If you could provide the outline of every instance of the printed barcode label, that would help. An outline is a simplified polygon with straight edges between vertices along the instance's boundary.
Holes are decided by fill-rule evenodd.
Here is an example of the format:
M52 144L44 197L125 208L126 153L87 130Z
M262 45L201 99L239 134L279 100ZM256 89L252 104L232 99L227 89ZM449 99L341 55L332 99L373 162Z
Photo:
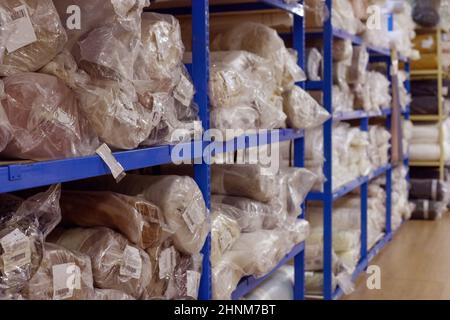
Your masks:
M74 294L74 290L81 290L81 271L79 267L74 263L66 263L68 264L52 265L53 291L53 300L63 300L72 298Z
M65 288L57 290L55 292L57 296L64 296L68 294L70 290L68 288Z
M174 247L173 246L169 248L168 248L161 252L159 259L159 275L160 279L166 279L171 277L176 265L176 252Z
M27 12L25 7L19 7L14 9L16 10L11 14L11 18L13 21L19 19L27 17Z
M4 251L2 258L3 260L3 264L4 272L8 273L21 268L27 264L31 263L31 251L29 238L18 229L16 229L0 239L0 243Z
M10 20L7 27L11 33L6 44L6 48L9 54L13 52L33 43L37 41L37 37L30 18L26 5L22 5L15 8L10 14Z
M120 275L130 277L136 279L140 279L141 274L142 270L142 260L140 254L139 249L135 248L131 246L127 245L123 253L122 262L120 269Z
M15 256L11 259L12 261L16 262L24 258L25 258L26 254L25 253L21 253Z

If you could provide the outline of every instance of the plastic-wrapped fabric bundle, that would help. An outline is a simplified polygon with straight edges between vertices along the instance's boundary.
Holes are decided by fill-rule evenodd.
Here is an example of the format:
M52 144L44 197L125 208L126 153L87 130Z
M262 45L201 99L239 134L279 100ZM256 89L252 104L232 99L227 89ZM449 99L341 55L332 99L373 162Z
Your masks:
M348 72L350 67L347 62L342 62L342 61L333 64L333 78L334 84L338 85L342 88L344 88L349 85L348 84Z
M211 236L212 240L211 249L211 255L210 259L213 266L217 265L221 258L224 253L232 247L239 237L240 237L241 233L238 222L227 215L222 213L220 209L224 205L218 206L213 204L212 210L212 227Z
M367 82L370 83L371 97L372 103L374 107L378 110L381 108L385 108L391 105L392 98L390 92L390 83L386 77L386 76L378 72L372 71L367 74Z
M207 217L207 209L200 189L192 178L185 176L154 176L132 175L128 174L118 185L113 178L109 177L92 181L91 189L98 190L107 190L133 196L141 195L146 200L159 207L170 230L174 232L172 238L177 249L186 254L195 254L200 252L202 248L209 230L209 223ZM163 194L160 190L164 190Z
M349 83L355 84L360 83L365 83L367 74L367 68L369 61L369 54L365 45L357 47L356 46L353 50L352 62L348 74L348 79Z
M413 126L412 131L412 135L411 139L413 144L428 143L439 143L440 131L440 126L435 124L431 125L419 125L417 124Z
M441 202L426 200L414 200L413 203L415 205L415 209L412 213L412 220L436 220L440 219L447 209L447 205L446 202Z
M163 242L171 235L171 231L166 225L163 217L158 207L147 201L139 197L132 197L110 192L89 192L67 191L62 194L61 201L61 206L64 225L74 225L82 227L107 227L115 230L127 237L129 241L144 249L157 246Z
M410 193L410 199L423 199L437 201L445 201L447 198L447 194L448 192L447 187L444 182L437 180L428 179L424 180L420 179L411 179L410 182L411 186Z
M440 145L436 143L437 144L429 144L421 143L419 144L412 144L409 151L410 155L410 160L413 161L435 161L440 159L441 151Z
M275 197L276 189L276 175L264 171L262 167L258 165L216 165L212 167L212 176L211 189L212 193L217 194L245 197L266 203Z
M0 52L0 76L9 76L17 73L24 72L36 71L45 65L55 57L64 47L67 40L67 36L63 26L55 8L51 0L4 0L0 5L0 14L5 21L4 22L7 29L9 29L10 35L6 44L7 52Z
M113 301L126 300L135 300L134 298L127 294L118 290L110 289L99 289L95 288L94 296L93 300L109 300Z
M360 33L362 24L360 20L356 18L350 0L333 0L332 23L333 27L345 30L351 34L355 34Z
M308 50L307 57L307 70L308 80L313 81L320 81L321 79L321 73L322 59L323 59L322 55L318 49L317 48L313 48Z
M438 88L437 84L438 84L436 80L413 80L415 81L411 81L411 91L414 98L416 97L429 96L437 96L438 92ZM446 97L450 92L450 80L444 78L443 83L443 92Z
M413 14L413 18L416 23L424 27L432 28L439 24L440 20L439 8L440 0L422 0L418 1L414 1Z
M196 254L191 256L181 255L177 261L177 264L175 268L173 277L169 283L168 288L165 294L167 299L197 299L198 297L202 268L203 255L199 254Z
M150 259L146 252L131 245L126 238L108 228L94 228L86 229L76 228L78 229L58 230L51 235L51 241L68 249L83 253L91 258L94 281L96 287L104 289L115 289L123 292L136 298L141 298L145 290L151 283L152 277Z
M216 300L231 300L231 296L233 292L245 274L245 272L237 264L233 263L233 258L226 255L218 262L220 263L212 268L212 277L213 299Z
M337 253L341 264L347 268L349 272L353 273L359 261L360 257L360 252L359 248L351 250Z
M337 62L341 62L341 61L345 62L348 66L351 62L354 50L352 43L350 40L337 39L337 40L333 41L333 60Z
M287 123L290 128L301 129L308 129L322 125L325 122L330 118L330 114L314 99L305 91L301 88L296 86L291 90L284 94L284 111L288 117Z
M211 110L211 127L220 130L224 133L228 130L245 130L256 129L258 126L260 117L258 112L253 108L245 105L233 107L227 108L215 108ZM231 139L236 136L227 136L226 139Z
M213 209L217 206L226 215L237 221L242 232L254 232L263 228L263 224L266 216L270 215L273 209L269 205L246 198L214 195L212 198Z
M10 125L12 136L6 147L2 152L3 156L15 158L38 160L45 160L90 155L94 153L99 144L97 137L84 116L74 95L71 90L55 77L36 73L23 73L12 76L3 79L4 85L4 95L0 97L4 112Z
M388 163L389 159L388 150L389 152L390 146L391 133L382 126L371 126L369 130L369 139L370 143L369 148L369 155L371 163L377 168Z
M411 114L416 115L438 115L439 113L439 105L438 107L439 102L438 99L437 94L434 96L425 96L413 97L411 104Z
M250 52L270 60L270 64L274 71L274 75L277 85L284 89L289 89L297 82L306 80L305 74L297 64L297 56L287 49L283 41L275 30L268 27L262 24L249 22L244 22L218 35L213 41L211 45L212 50L220 51L243 50Z
M15 197L10 197L5 195L1 196L0 217L0 242L2 249L2 258L0 261L0 296L18 293L35 274L38 270L43 256L45 238L56 226L60 222L61 218L59 203L60 195L60 186L53 186L47 192L38 194L24 201Z
M31 300L87 300L92 299L94 295L93 278L91 267L91 261L89 256L62 247L51 243L45 243L43 256L39 268L36 273L27 284L22 293L25 298Z
M277 271L265 281L245 297L245 300L263 301L290 300L294 300L293 291L294 293L294 275L295 271L293 266L285 265Z
M318 295L322 296L324 291L323 284L324 280L324 276L322 272L306 272L305 275L305 286L307 294L314 295ZM336 290L337 286L337 281L335 276L333 276L332 279L332 291Z

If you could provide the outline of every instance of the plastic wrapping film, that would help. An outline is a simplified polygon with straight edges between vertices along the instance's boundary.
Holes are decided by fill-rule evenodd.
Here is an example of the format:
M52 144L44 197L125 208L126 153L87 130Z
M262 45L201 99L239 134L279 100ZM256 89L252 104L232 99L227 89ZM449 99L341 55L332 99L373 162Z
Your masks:
M133 196L141 196L147 201L157 206L161 211L165 222L173 233L172 238L177 249L186 254L196 254L200 252L203 246L209 230L209 222L207 216L207 209L201 191L194 180L187 176L155 176L133 175L129 174L118 184L110 177L106 177L94 180L87 187L96 190L107 190ZM163 194L160 190L164 190Z
M212 50L218 51L243 50L256 54L263 58L270 60L270 65L272 66L277 85L283 89L289 89L297 82L306 80L306 76L297 63L297 54L287 49L283 41L275 30L268 27L262 24L249 22L245 22L234 27L218 35L213 41L211 45Z
M403 220L408 220L411 216L412 212L414 208L414 205L408 202L409 190L409 186L407 180L408 172L408 168L403 166L399 166L393 170L392 185L392 202L393 206L392 211L392 229L395 230L400 226Z
M259 123L259 114L254 108L247 106L243 105L239 106L227 108L215 108L211 110L211 127L220 130L224 133L226 133L226 130L243 130L245 131L257 128ZM227 134L226 139L230 139L234 138L238 136L238 134L234 134L230 136L228 136L230 133Z
M100 145L98 139L81 110L77 101L71 90L55 77L36 73L24 73L11 76L3 79L4 85L4 93L0 98L3 109L1 122L7 123L1 127L10 129L1 130L2 134L9 131L9 141L2 153L3 156L15 158L38 160L45 160L90 155L95 153L95 149Z
M352 61L352 57L354 56L354 50L358 48L357 47L353 48L351 40L337 39L333 42L333 61L338 62L344 62L346 66L347 64L349 67Z
M0 262L0 296L4 296L17 294L36 273L38 271L44 252L44 242L46 237L55 227L60 222L61 218L59 203L60 195L60 186L53 186L46 192L38 194L24 201L16 197L5 195L0 196L2 200L0 210L1 215L0 222L0 242L2 249L2 256Z
M364 26L360 20L356 18L351 1L349 0L333 0L332 23L335 28L341 29L346 31L352 34L357 34L362 31Z
M232 247L241 234L241 231L238 222L226 214L223 214L220 209L227 206L225 205L217 205L213 204L212 209L212 227L211 236L212 240L211 249L211 255L210 259L213 266L217 265L221 258L224 253Z
M348 76L348 80L350 84L366 83L367 69L369 62L369 54L365 45L353 48L353 53L351 61L351 65L349 69Z
M212 209L217 208L225 215L237 221L242 232L254 232L263 229L264 221L266 217L272 214L272 208L270 205L255 201L250 199L238 197L214 195L212 197Z
M276 175L269 172L264 172L264 169L258 165L216 165L212 167L212 176L211 189L212 193L216 194L245 197L266 203L275 197L276 193Z
M441 218L443 214L447 212L447 202L441 202L426 200L414 200L413 203L415 207L414 212L413 210L411 219L416 220L437 220Z
M421 0L419 1L415 0L413 6L413 13L412 11L414 21L421 26L430 28L435 27L439 24L440 20L439 8L440 0Z
M95 288L94 295L94 299L92 300L110 300L114 301L125 300L135 300L133 297L121 291L112 289L99 289Z
M271 129L282 128L286 126L286 116L283 112L283 100L276 83L273 78L274 73L271 67L270 60L265 59L249 52L241 51L233 51L229 52L214 52L211 56L212 63L210 81L210 97L213 108L212 121L216 124L226 123L227 127L214 127L218 129L234 129L235 123L228 128L230 120L235 120L238 115L244 118L244 127L250 126L251 123L246 124L249 118L251 122L256 122L252 129L260 128L267 129ZM222 108L230 109L231 113L227 114L223 111L214 111ZM251 111L247 108L250 107L256 111L258 115Z
M308 50L307 55L307 70L308 80L313 81L320 81L321 79L322 62L323 58L321 52L316 48L312 48Z
M330 118L330 114L313 98L308 93L298 86L296 86L284 95L284 111L288 117L287 123L290 128L301 129L308 129L320 126Z
M72 225L83 227L107 227L118 231L122 234L127 237L129 241L144 249L157 246L166 240L172 233L166 224L159 208L140 197L132 197L110 192L89 192L67 191L62 194L61 201L61 206L64 225Z
M51 243L45 243L44 248L44 253L39 268L36 273L27 284L22 293L25 298L31 300L89 300L94 297L93 276L91 266L91 261L89 256L62 247Z
M151 285L152 276L150 259L146 252L131 245L126 238L110 229L106 228L95 228L85 229L77 228L79 229L58 230L52 234L50 240L62 246L89 256L92 262L92 267L95 286L104 289L114 289L119 290L136 298L141 298L146 288Z
M244 300L265 301L271 301L282 300L287 301L294 300L294 275L295 271L293 266L285 265L278 270L265 281L246 296Z
M9 34L5 51L0 51L0 76L8 76L22 72L32 72L36 71L42 67L55 57L65 46L67 39L67 35L52 1L48 0L4 0L0 5L0 20L2 20L6 30Z
M166 298L171 299L197 299L199 294L199 289L202 272L202 267L203 255L199 254L196 254L191 256L181 255L177 261L177 264L174 271L174 275L169 284L165 294Z
M370 143L368 147L369 148L368 152L371 163L374 168L378 168L382 166L387 164L389 160L389 150L391 146L390 142L391 136L390 132L382 126L371 126L369 130L369 141Z

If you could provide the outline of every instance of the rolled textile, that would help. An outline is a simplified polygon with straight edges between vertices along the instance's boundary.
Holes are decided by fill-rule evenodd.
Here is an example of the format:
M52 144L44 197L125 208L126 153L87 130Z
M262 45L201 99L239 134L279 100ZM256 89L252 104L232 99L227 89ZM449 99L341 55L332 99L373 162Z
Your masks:
M119 193L134 196L140 195L147 201L157 206L161 211L165 221L169 228L173 233L172 238L177 249L187 254L192 254L199 253L203 246L209 231L209 225L207 217L207 211L204 199L202 193L194 179L187 176L159 176L137 175L129 174L118 184L113 177L104 177L87 181L81 185L84 189L101 191L108 190Z
M263 300L267 301L274 300L294 300L293 291L294 293L294 276L295 272L294 267L289 265L285 265L277 271L265 281L245 297L246 300Z
M410 184L411 184L410 195L410 199L424 199L436 201L442 201L446 200L448 190L444 182L438 180L428 179L424 180L418 179L411 179Z
M439 144L426 144L423 143L419 144L414 144L410 145L410 160L413 161L437 161L440 159L441 149Z
M413 126L411 141L411 144L415 144L430 143L430 144L439 143L440 131L439 125L419 125L417 124Z
M7 51L0 53L0 76L8 76L22 72L32 72L36 71L45 65L50 61L62 50L67 41L67 35L52 1L50 0L3 0L0 5L0 14L6 21L6 29L10 31L10 35L6 44Z
M409 171L410 177L413 179L434 179L439 180L440 178L440 169L436 168L421 168L411 167ZM446 169L445 172L445 180L448 180L448 169Z
M60 229L52 234L49 240L71 250L83 253L91 258L94 281L96 287L104 289L114 289L119 290L138 299L142 297L147 287L151 285L152 275L150 258L146 252L131 245L126 238L110 229L101 227L103 228L96 228L84 229L80 228L65 230Z
M421 26L430 28L438 25L440 21L440 17L439 10L440 0L416 0L414 2L413 13L412 11L414 21Z
M258 201L266 203L273 199L276 195L276 175L268 172L266 173L261 166L255 165L216 165L212 167L212 174L211 191L216 194L246 197Z
M435 220L440 219L447 209L447 202L441 202L426 200L414 200L413 203L415 206L411 219L416 220Z
M213 266L217 265L221 258L224 253L231 248L241 235L240 227L237 221L225 214L221 212L220 208L226 207L226 205L221 205L213 204L212 209L212 227L211 236L212 240L211 247L211 255L210 259Z
M48 75L37 73L21 73L3 79L5 92L0 95L0 101L11 128L11 135L10 140L2 152L2 156L30 160L47 160L90 155L94 154L99 145L99 141L83 112L73 92L58 78Z
M437 96L419 96L417 97L413 97L411 104L411 114L414 115L439 115L438 98Z
M31 300L89 300L94 296L93 277L91 267L91 260L88 256L78 252L69 250L61 246L50 243L46 243L44 247L44 253L39 268L36 273L27 284L22 293L25 298Z
M128 238L128 240L144 249L156 246L165 241L171 234L169 227L165 224L164 219L158 207L142 198L123 195L111 192L94 192L66 191L62 193L61 202L63 221L64 225L73 225L81 227L107 227L116 230Z
M413 80L415 81L411 81L411 92L413 96L414 97L431 96L436 97L438 94L438 84L437 80ZM450 84L450 80L444 78L443 83L444 96L447 96L449 93Z
M61 218L59 203L60 195L60 186L53 186L46 192L40 193L26 200L11 196L5 195L1 195L0 214L0 244L2 249L2 253L0 261L0 297L17 294L38 271L44 255L44 242L46 237L56 226L60 222Z
M272 209L269 205L246 198L228 196L212 195L212 207L220 209L220 211L237 221L242 232L246 233L261 230L266 216L270 215Z

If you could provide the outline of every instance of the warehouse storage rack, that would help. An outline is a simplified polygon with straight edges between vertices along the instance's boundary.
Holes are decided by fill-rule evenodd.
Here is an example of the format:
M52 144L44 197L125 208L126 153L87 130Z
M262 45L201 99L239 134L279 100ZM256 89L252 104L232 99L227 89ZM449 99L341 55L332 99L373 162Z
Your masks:
M446 164L445 157L445 146L444 148L445 140L443 124L447 117L444 113L443 98L443 80L447 75L443 68L442 59L442 55L443 51L442 46L442 40L443 30L438 28L436 29L417 29L416 32L422 35L430 35L436 37L436 49L437 69L417 70L411 70L411 77L415 80L437 80L438 96L438 114L434 115L411 115L411 121L419 124L436 123L439 127L439 134L440 156L439 160L433 161L413 161L409 164L413 167L432 167L439 168L440 180L445 180L445 168Z
M279 9L292 13L294 18L293 38L293 46L298 52L299 65L304 68L304 8L301 3L287 4L282 0L250 0L214 5L210 5L208 0L192 0L185 6L173 8L174 1L169 2L170 8L162 8L155 10L153 5L145 10L173 14L192 14L192 64L187 66L192 78L196 92L195 101L199 107L200 116L204 131L210 128L208 93L209 81L209 12L216 12ZM5 193L111 174L111 171L98 155L85 157L39 162L0 162L0 193ZM194 165L195 179L202 192L208 208L210 208L210 177L211 173L208 158L203 158L205 149L212 143L216 144L215 150L230 152L272 143L270 132L242 137L223 143L208 141L207 137L200 140L189 142L191 154L174 155L174 145L165 145L128 151L115 152L114 156L126 171L158 166L173 163L173 160L191 160L202 158L202 161ZM249 277L242 280L233 295L233 299L240 299L263 281L280 267L294 258L295 264L295 286L294 295L295 299L304 299L304 243L300 243L278 264L276 268L265 277L259 278ZM210 255L211 245L211 240L209 235L202 252L204 256L202 275L199 292L199 299L206 300L211 299L212 295ZM281 141L293 141L295 146L295 166L303 167L304 134L302 130L283 129L277 130Z
M334 38L349 40L357 47L365 42L359 37L333 27L332 22L332 0L326 0L329 16L324 22L323 31L306 32L306 38L321 38L323 42L323 77L321 81L308 81L305 87L309 90L318 90L323 92L323 105L334 117L323 125L324 147L324 172L325 180L323 192L312 192L307 196L307 201L319 201L323 203L323 229L324 234L323 239L324 245L323 252L324 256L323 277L323 299L327 300L338 299L344 294L341 288L333 289L333 243L332 239L333 231L333 205L336 200L359 188L361 200L361 246L360 259L352 276L353 282L366 269L369 263L392 238L393 232L391 225L392 193L392 177L393 165L389 164L375 170L371 174L359 178L333 190L332 179L332 149L333 122L353 120L359 121L361 131L369 131L369 119L386 117L386 125L389 130L391 126L392 112L389 108L380 113L368 113L364 111L356 111L333 114L332 94L333 84L333 58L332 51ZM384 175L386 179L386 218L385 235L372 249L368 250L367 238L368 208L368 186L371 181ZM370 62L386 62L388 79L390 77L392 66L399 61L393 61L396 55L391 55L391 49L367 46L370 56ZM397 58L404 62L405 71L409 73L409 61L403 57ZM393 30L393 17L389 16L389 30ZM404 117L409 118L409 108L405 108ZM408 159L405 155L403 164L408 165Z

